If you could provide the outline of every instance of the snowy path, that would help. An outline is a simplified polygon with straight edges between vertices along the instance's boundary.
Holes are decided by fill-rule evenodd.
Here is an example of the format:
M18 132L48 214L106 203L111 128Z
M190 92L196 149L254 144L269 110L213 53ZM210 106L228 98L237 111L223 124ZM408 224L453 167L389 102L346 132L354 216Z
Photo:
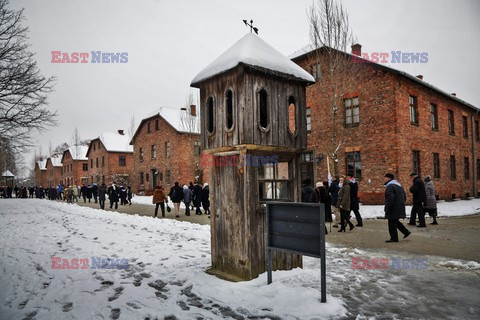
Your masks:
M43 200L11 199L0 201L0 319L220 319L320 319L350 317L359 315L358 319L374 316L378 319L400 316L405 317L478 319L480 312L480 267L478 263L470 263L429 256L429 270L352 270L350 258L354 256L392 258L392 253L329 246L327 254L327 304L319 304L319 260L304 257L304 269L273 273L273 284L267 287L265 274L250 282L234 283L223 281L203 272L210 265L210 227L171 220L157 220L147 217L133 216ZM52 269L51 257L89 259L89 269ZM128 259L128 270L108 269L92 269L91 257Z

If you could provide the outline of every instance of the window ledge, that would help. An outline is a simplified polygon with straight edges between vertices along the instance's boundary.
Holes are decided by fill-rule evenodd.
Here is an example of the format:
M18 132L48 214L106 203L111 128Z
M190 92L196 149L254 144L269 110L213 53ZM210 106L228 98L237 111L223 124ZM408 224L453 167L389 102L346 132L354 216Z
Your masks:
M415 126L419 127L419 123L417 122L410 122L410 124Z

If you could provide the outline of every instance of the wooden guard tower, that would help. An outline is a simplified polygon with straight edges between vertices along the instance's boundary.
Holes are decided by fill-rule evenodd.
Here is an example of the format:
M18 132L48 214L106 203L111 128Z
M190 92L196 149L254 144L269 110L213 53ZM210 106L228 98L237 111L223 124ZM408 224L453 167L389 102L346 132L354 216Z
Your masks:
M202 71L193 80L190 86L200 88L201 110L201 133L204 169L210 170L211 230L211 245L212 265L208 272L224 278L236 281L253 279L265 271L265 202L270 201L300 201L301 192L300 169L300 157L307 144L306 125L306 85L314 82L313 77L254 34L246 35ZM302 256L280 253L274 256L273 269L289 269L302 266Z

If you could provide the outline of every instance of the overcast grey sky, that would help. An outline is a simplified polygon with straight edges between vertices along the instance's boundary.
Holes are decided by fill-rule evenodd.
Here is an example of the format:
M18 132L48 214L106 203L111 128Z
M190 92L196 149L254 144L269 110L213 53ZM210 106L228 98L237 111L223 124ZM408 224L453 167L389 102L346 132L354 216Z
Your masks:
M25 25L30 28L31 50L36 53L38 64L43 74L58 76L58 82L49 100L51 109L58 110L61 125L38 137L38 144L47 152L50 141L54 147L63 142L70 143L75 126L83 138L94 138L104 131L111 131L123 128L128 129L133 114L138 124L142 117L161 106L182 107L190 93L198 93L188 85L195 75L249 31L243 24L242 19L253 19L259 30L259 34L264 40L283 54L288 55L309 43L309 27L306 13L313 0L248 0L244 1L224 0L131 0L88 1L56 0L31 1L25 0L11 0L10 6L15 9L25 8ZM458 97L476 106L480 106L480 63L478 57L480 50L480 1L442 1L438 0L422 1L370 1L344 0L353 30L364 52L428 52L428 64L395 64L391 66L415 75L424 74L424 80L448 92L456 92ZM51 64L51 51L74 52L128 52L128 63L120 64Z

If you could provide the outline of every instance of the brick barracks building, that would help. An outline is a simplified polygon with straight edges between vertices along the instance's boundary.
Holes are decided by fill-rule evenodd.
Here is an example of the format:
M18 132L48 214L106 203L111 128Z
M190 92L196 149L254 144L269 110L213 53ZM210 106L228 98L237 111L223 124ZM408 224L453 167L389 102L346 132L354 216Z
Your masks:
M39 186L46 187L47 185L47 175L46 164L47 160L41 160L37 161L35 165L35 180L36 186L41 187Z
M184 114L184 119L190 119L191 126L183 127L180 120L183 110L163 107L141 121L130 143L133 147L134 177L132 184L133 193L151 195L156 185L163 185L166 191L177 181L182 185L197 180L202 183L201 152L200 137L197 123L195 106L190 106L191 115Z
M63 173L62 180L64 185L68 186L73 185L77 185L88 184L89 180L88 173L88 159L86 155L89 146L81 145L73 146L65 150L62 157Z
M105 132L90 142L86 155L88 159L88 175L90 184L96 183L100 184L104 183L108 185L113 182L122 185L128 185L132 183L133 165L133 148L129 144L130 139L129 135L125 134L123 130L118 130L118 132Z
M358 180L361 200L364 204L382 204L384 197L383 177L386 172L392 172L407 190L411 183L410 172L417 172L423 177L431 175L439 199L466 198L479 195L480 179L480 158L479 109L468 103L427 83L422 76L413 76L386 66L374 63L356 64L356 72L347 77L337 73L335 80L346 80L345 90L338 96L337 104L338 110L336 123L338 139L341 143L338 153L338 166L340 176L352 172ZM331 92L331 81L324 49L318 49L320 59L311 59L313 51L297 53L291 56L292 60L316 77L316 83L307 88L307 107L308 145L310 152L303 160L307 162L317 162L312 176L317 180L327 180L327 156L332 147L333 118ZM351 50L360 57L361 45L354 45ZM333 176L333 164L330 160L330 167ZM408 201L411 202L411 195L407 191ZM354 55L345 55L349 59Z
M61 161L61 157L59 154L55 154L53 155L47 159L46 164L46 168L47 186L50 187L55 187L62 183L62 179L63 169Z

